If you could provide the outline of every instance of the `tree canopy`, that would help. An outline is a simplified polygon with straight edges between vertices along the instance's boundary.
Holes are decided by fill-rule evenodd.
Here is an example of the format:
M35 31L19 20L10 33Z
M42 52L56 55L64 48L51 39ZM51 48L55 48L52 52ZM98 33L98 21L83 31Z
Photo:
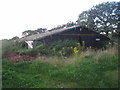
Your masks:
M78 21L77 19L77 24L79 24L83 26L85 26L89 28L91 28L98 32L106 32L107 35L109 31L113 32L115 29L117 33L118 31L119 33L118 26L118 19L120 14L120 10L119 8L118 10L119 6L120 3L118 2L104 2L106 3L102 3L92 7L92 8L86 11L82 12L79 16Z
M51 30L55 30L63 28L70 27L76 25L76 23L71 21L67 22L66 24L58 25L58 26L51 29Z
M27 30L23 32L22 33L23 36L28 36L40 33L44 33L47 29L45 28L39 28L36 30Z

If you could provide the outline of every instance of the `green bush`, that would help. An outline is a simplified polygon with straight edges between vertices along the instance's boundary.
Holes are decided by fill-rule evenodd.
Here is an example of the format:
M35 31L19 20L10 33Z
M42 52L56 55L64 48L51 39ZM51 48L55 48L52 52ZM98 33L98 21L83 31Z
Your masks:
M17 52L18 50L25 49L23 45L25 44L23 42L13 41L15 40L10 40L4 39L6 40L2 40L2 57L4 57L7 53L12 52Z
M27 49L22 50L18 50L19 53L22 54L27 54L33 56L37 56L38 54L41 55L52 55L65 56L69 56L74 53L74 47L78 47L76 48L80 49L80 45L78 45L78 43L74 41L70 40L63 40L65 41L58 40L60 41L56 41L51 43L44 44L46 43L41 43L41 44L37 46L32 49L27 50Z
M2 40L2 54L3 58L8 52L10 52L14 51L14 47L13 49L14 45L14 42L9 40Z

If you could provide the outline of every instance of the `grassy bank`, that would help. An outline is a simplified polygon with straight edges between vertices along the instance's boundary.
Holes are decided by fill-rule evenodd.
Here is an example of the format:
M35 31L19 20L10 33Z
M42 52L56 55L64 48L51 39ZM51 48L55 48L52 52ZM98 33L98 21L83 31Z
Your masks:
M118 87L118 56L117 49L115 48L110 48L110 49L103 51L97 51L97 52L90 50L85 51L79 54L77 54L73 55L68 58L58 57L59 56L45 57L43 56L37 57L37 59L33 61L24 62L16 63L12 63L6 60L3 60L3 78L2 76L3 82L3 88L114 88Z

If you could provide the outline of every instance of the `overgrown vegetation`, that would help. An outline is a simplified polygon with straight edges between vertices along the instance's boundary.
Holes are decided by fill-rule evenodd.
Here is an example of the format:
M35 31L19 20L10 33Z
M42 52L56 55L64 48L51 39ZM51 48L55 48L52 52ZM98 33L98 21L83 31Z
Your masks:
M110 48L110 49L103 51L97 51L97 52L89 50L85 51L84 52L80 54L76 54L66 59L57 57L58 56L46 57L42 56L38 57L35 61L31 61L18 63L12 63L6 60L3 60L3 88L117 88L118 86L118 57L117 48Z
M47 44L43 43L36 47L32 49L27 49L23 48L23 44L18 42L14 42L13 40L5 40L2 45L3 53L4 57L8 52L19 52L19 54L24 55L26 54L29 55L36 57L36 60L32 61L21 62L17 63L13 63L7 60L2 60L2 67L3 65L2 72L2 78L3 88L52 88L80 88L109 88L118 87L118 58L117 46L116 44L113 48L110 44L106 46L106 50L102 51L101 50L95 51L91 47L85 48L85 43L83 40L83 46L80 46L80 44L76 42L67 40L63 41L57 41L53 43Z
M24 45L23 42L13 41L15 40L10 40L4 39L6 40L1 40L2 45L1 43L2 46L1 51L2 49L2 57L5 57L6 54L10 52L16 52L20 49L24 49L26 48L22 45Z
M116 44L113 48L110 44L106 46L106 50L102 51L103 50L94 51L91 47L85 48L85 43L83 40L83 46L80 46L80 44L76 42L67 40L63 41L57 41L53 43L47 44L43 43L36 47L32 49L24 49L22 43L15 42L11 40L5 40L2 45L3 45L3 49L4 55L9 52L19 52L19 54L24 55L26 54L29 55L36 57L36 60L32 61L21 62L17 63L13 63L7 60L2 60L2 78L3 88L106 88L110 87L111 88L116 87L114 88L118 87L118 57L117 46Z
M30 55L35 57L39 55L39 56L42 55L46 55L49 56L47 55L51 56L53 55L57 56L55 55L60 56L66 56L67 57L75 53L79 53L84 50L85 50L85 43L83 40L83 46L79 45L81 44L77 42L72 40L66 40L62 41L61 40L57 41L49 43L41 43L41 44L37 46L32 49L21 49L17 51L21 54L25 54Z
M73 41L66 40L64 41L58 41L51 43L48 44L42 43L36 47L32 49L28 49L24 48L25 43L16 41L17 37L12 38L14 39L8 40L2 40L2 48L0 48L1 51L2 49L2 57L5 59L1 60L2 62L2 74L2 80L3 88L118 88L118 69L120 66L118 62L118 58L117 45L114 46L110 45L105 45L106 50L96 50L98 51L93 50L91 46L87 48L85 48L85 43L83 40L83 46L80 45L80 43ZM95 31L102 32L106 32L106 35L114 41L118 41L119 30L118 23L119 25L118 19L119 19L117 11L118 12L119 11L118 6L119 6L119 2L107 2L95 6L92 8L80 14L77 23L78 24L85 26L89 28L93 28ZM32 61L25 61L17 63L13 63L9 61L4 58L7 53L9 53L10 52L17 52L21 55L18 56L27 55L28 55L36 57L36 60ZM41 28L34 31L28 30L23 32L24 37L25 36L45 32L46 29ZM71 22L64 25L51 29L52 30L63 28L76 25L77 24L73 22ZM111 32L111 34L108 33Z
M78 19L77 21L79 25L83 25L89 28L91 28L96 31L99 32L105 32L107 37L110 31L112 35L113 34L116 34L118 37L119 33L119 21L118 23L119 19L119 14L118 12L120 11L119 7L120 3L118 2L114 2L114 1L112 2L106 2L99 4L95 6L94 6L88 10L85 11L80 14L79 15Z

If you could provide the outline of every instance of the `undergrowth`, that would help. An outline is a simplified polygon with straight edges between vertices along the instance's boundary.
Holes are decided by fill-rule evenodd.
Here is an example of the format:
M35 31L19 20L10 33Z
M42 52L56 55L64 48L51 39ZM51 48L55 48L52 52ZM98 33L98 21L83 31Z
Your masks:
M118 55L117 48L109 48L109 49L102 51L101 50L97 51L88 50L83 52L79 54L75 54L67 58L61 58L57 56L48 57L44 56L38 56L36 60L24 62L16 63L9 62L8 60L2 60L3 66L2 80L3 84L3 88L118 88Z

